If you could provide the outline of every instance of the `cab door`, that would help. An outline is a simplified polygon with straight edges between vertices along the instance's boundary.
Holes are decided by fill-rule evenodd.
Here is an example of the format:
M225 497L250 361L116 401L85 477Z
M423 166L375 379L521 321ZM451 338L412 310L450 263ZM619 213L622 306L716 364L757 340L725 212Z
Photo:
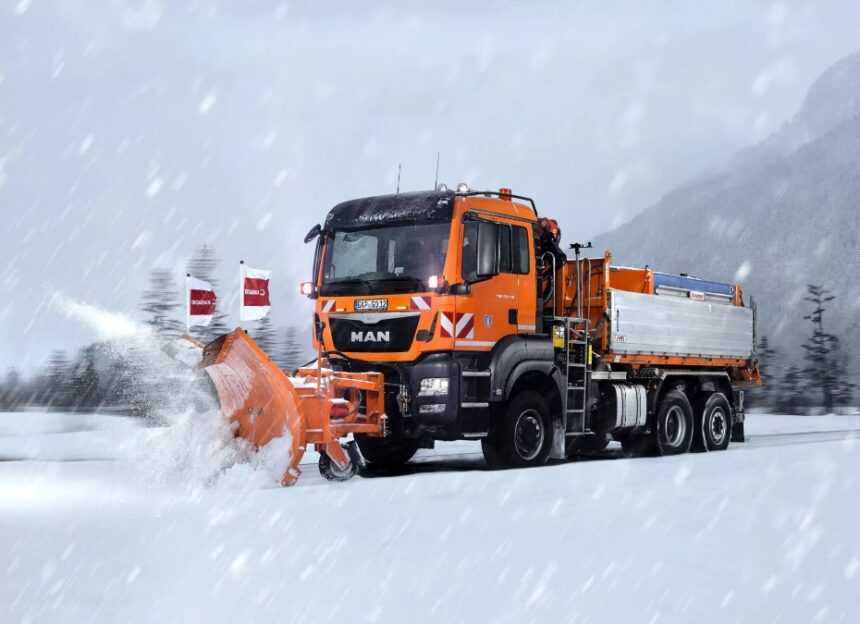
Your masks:
M465 282L469 284L469 293L457 297L455 319L444 319L442 331L451 333L455 341L455 348L488 350L505 336L518 333L520 318L519 302L520 276L513 271L512 256L512 228L510 223L476 216L463 221L462 258L461 274Z

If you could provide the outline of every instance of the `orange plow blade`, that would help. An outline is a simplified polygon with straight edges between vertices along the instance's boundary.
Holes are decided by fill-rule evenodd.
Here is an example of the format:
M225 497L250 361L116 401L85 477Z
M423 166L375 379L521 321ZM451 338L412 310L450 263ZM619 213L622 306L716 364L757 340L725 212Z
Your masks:
M247 440L258 448L279 437L290 435L290 461L281 481L283 485L293 485L300 474L299 465L308 445L313 443L320 454L320 472L328 479L343 480L355 474L361 458L354 446L342 447L340 440L353 432L382 437L385 429L383 378L380 373L350 373L336 372L322 367L299 369L296 379L288 377L242 329L237 329L205 346L201 366L213 383L222 414L236 426L236 435Z

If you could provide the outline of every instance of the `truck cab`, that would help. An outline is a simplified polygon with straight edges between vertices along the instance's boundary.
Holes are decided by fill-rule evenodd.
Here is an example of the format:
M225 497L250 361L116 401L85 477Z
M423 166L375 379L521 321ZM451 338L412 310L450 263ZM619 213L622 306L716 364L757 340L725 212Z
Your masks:
M496 193L457 193L445 190L372 197L344 202L334 207L319 230L314 266L315 281L307 288L315 300L315 347L320 346L333 365L356 371L378 370L385 373L392 438L406 447L400 456L434 441L485 437L488 431L491 403L506 396L504 386L491 391L494 354L512 351L504 342L536 335L541 324L537 302L535 249L536 212L528 200L520 200L504 189ZM505 357L507 368L528 357L525 341ZM551 346L542 344L543 359L551 361Z

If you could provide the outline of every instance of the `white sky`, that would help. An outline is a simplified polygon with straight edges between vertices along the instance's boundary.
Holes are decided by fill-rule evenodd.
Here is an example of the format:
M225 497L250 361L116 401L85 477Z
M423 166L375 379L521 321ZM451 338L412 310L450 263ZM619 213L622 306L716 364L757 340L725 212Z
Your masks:
M297 296L297 283L308 275L310 257L300 237L340 199L394 191L398 161L403 164L402 190L431 187L436 151L442 152L441 179L452 185L463 180L480 189L507 186L534 197L543 213L559 217L567 240L586 239L629 218L674 187L718 168L738 149L764 138L798 110L807 86L832 62L856 49L860 3L830 0L815 2L676 2L462 3L448 2L328 3L9 0L0 6L0 307L0 369L12 364L33 367L55 346L75 347L96 337L89 329L63 319L47 303L53 292L133 315L150 267L165 266L182 275L186 256L202 241L214 244L223 259L222 280L233 286L238 260L274 270L275 323L308 323L310 306Z

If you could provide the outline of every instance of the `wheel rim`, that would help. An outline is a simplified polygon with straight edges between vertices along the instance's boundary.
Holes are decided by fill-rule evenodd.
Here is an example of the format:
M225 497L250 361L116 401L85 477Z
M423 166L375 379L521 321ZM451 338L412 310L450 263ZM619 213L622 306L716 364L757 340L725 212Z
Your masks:
M666 414L664 422L663 439L668 446L675 447L680 446L686 434L687 422L683 410L676 405L669 408Z
M327 468L331 473L334 476L338 478L345 478L351 476L352 472L354 468L354 464L350 461L345 468L341 469L330 457L326 457Z
M536 458L539 454L543 446L545 435L543 421L540 414L535 409L527 409L520 414L516 421L514 435L515 449L519 457L525 461L530 461Z
M711 439L714 445L718 446L722 444L726 437L728 428L726 415L723 409L718 407L712 411L709 421L709 428Z

